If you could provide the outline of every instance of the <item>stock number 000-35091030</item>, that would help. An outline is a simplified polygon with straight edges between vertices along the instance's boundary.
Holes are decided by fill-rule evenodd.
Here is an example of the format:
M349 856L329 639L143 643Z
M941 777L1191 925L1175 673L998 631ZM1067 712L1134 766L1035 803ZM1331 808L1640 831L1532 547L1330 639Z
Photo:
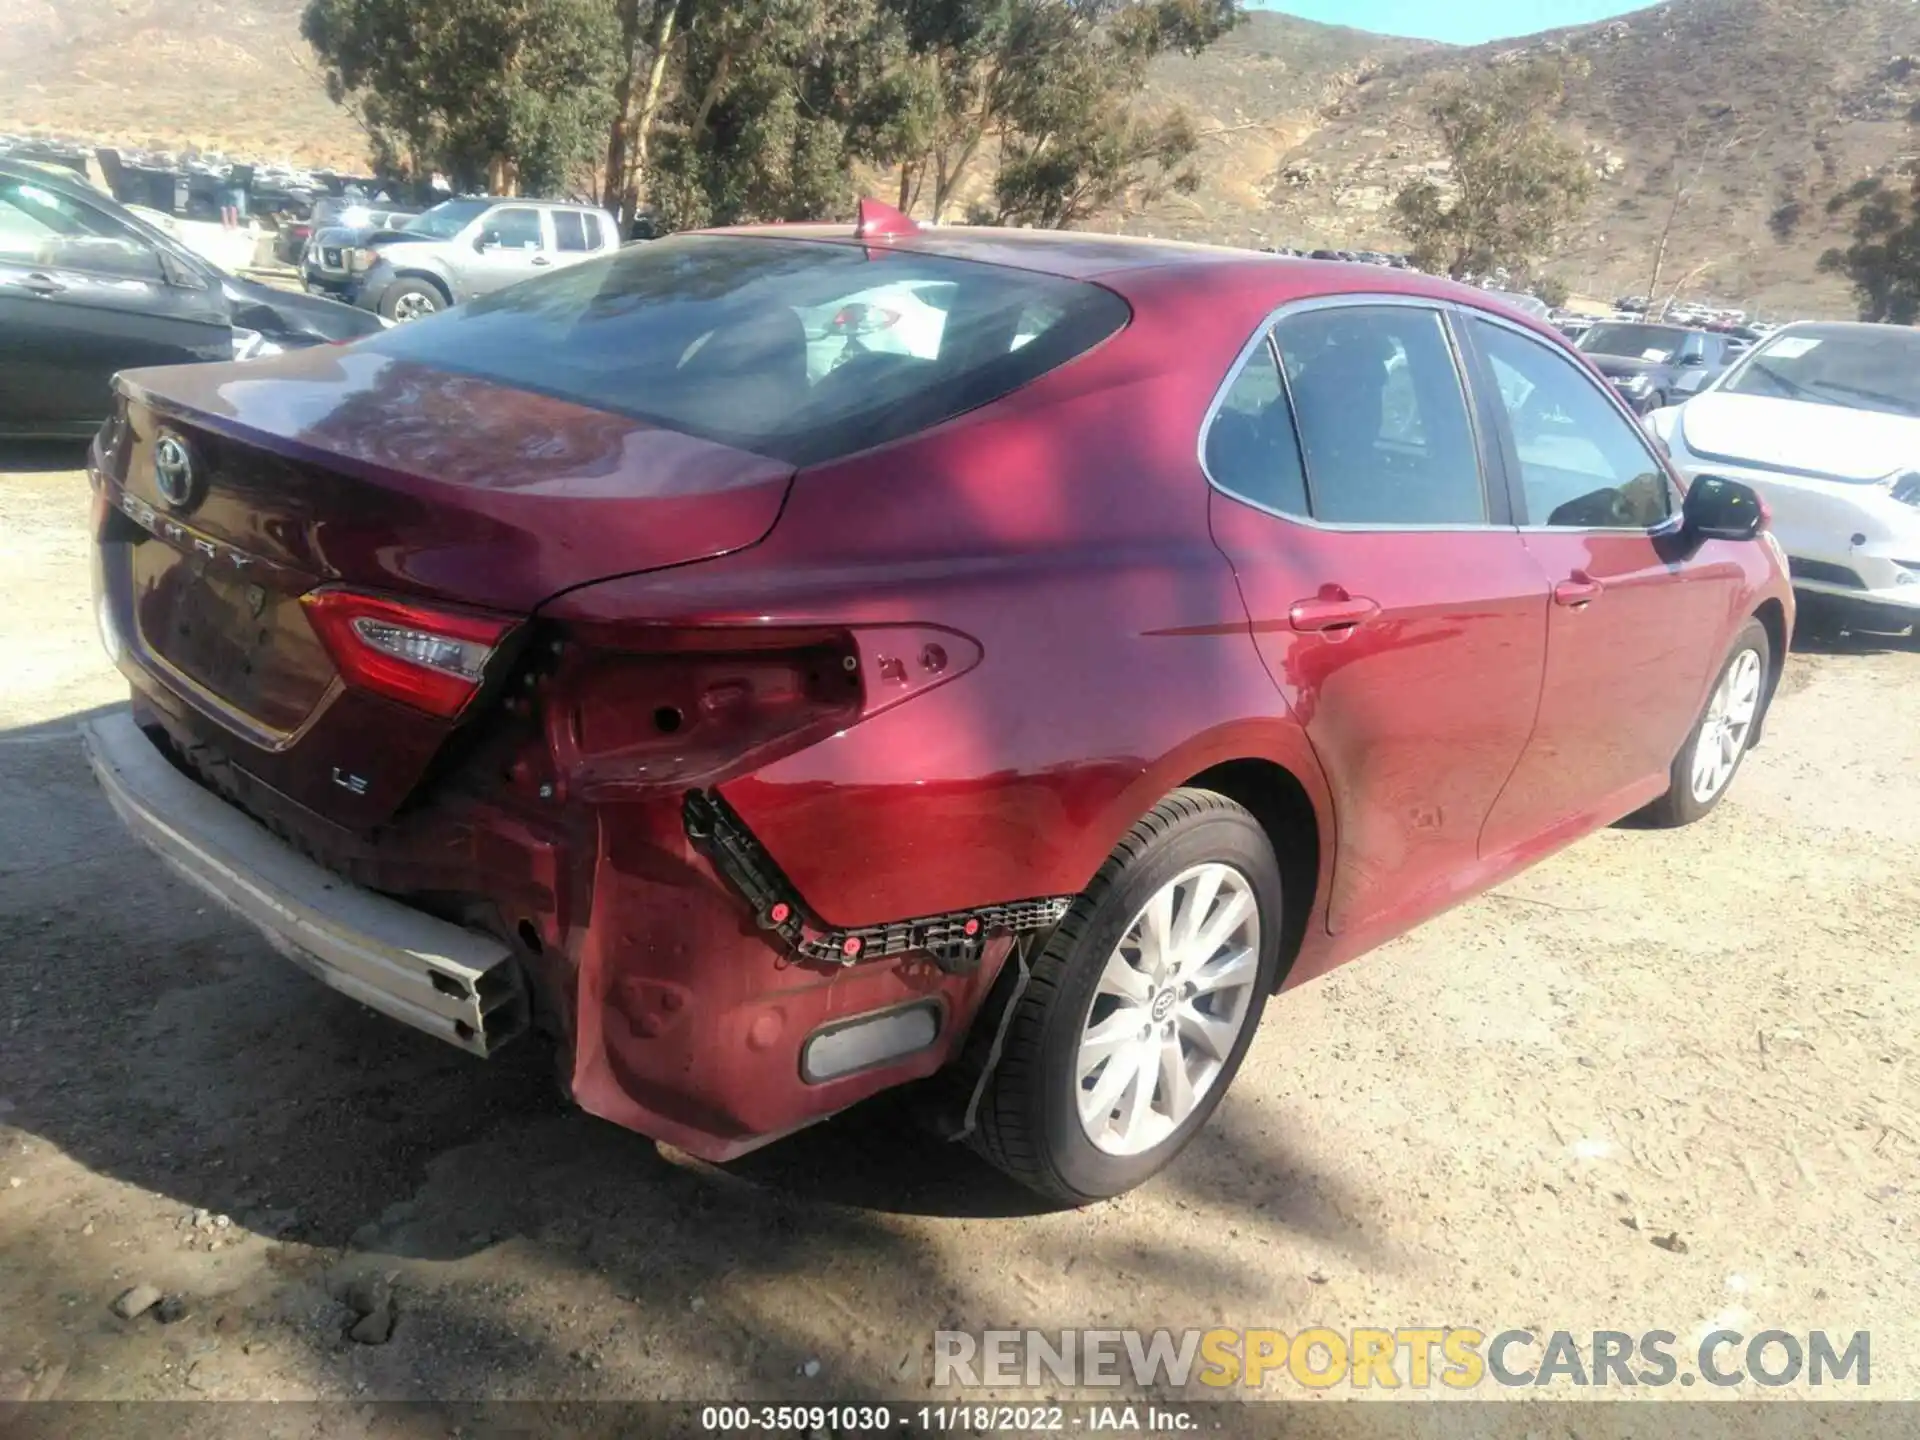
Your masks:
M911 1426L921 1432L975 1429L1009 1429L1022 1432L1040 1432L1065 1429L1061 1406L925 1406L897 1411L885 1406L763 1406L708 1406L701 1410L701 1428L710 1431L748 1431L798 1433L825 1431L835 1434L881 1435Z

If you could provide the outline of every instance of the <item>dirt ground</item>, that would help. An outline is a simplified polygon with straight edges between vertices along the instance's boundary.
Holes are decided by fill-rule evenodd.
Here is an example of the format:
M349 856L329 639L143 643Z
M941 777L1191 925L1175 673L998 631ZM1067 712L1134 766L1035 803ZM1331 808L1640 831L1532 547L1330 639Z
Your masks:
M718 1170L561 1107L535 1045L482 1063L357 1007L299 973L132 844L94 789L74 736L75 719L124 697L96 641L88 597L85 488L73 447L0 451L0 1313L0 1399L928 1398L934 1328L1440 1325L1590 1331L1872 1331L1871 1398L1920 1398L1920 1063L1920 641L1855 641L1793 655L1768 738L1710 821L1679 833L1613 829L1269 1009L1264 1031L1215 1121L1171 1172L1131 1196L1079 1212L1051 1213L960 1151L904 1132L884 1100ZM342 1286L368 1273L392 1277L398 1320L387 1344L354 1344ZM185 1299L176 1323L116 1319L109 1303L138 1281Z

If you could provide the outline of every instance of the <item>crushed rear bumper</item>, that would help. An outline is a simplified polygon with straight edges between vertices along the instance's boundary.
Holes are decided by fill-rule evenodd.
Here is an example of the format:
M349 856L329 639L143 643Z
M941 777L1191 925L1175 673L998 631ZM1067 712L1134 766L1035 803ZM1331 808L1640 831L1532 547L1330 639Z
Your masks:
M301 855L246 815L177 771L125 711L86 723L81 732L91 767L109 802L135 836L178 873L256 927L278 951L331 987L392 1018L486 1057L529 1027L526 982L508 946L352 884Z

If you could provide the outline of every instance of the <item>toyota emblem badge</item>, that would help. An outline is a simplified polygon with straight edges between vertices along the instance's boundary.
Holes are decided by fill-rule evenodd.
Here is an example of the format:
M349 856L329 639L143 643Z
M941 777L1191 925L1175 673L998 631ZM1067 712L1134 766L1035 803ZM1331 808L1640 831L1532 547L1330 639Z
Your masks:
M155 484L161 498L174 510L188 510L197 500L197 478L191 451L183 439L170 431L162 431L155 444L153 465Z

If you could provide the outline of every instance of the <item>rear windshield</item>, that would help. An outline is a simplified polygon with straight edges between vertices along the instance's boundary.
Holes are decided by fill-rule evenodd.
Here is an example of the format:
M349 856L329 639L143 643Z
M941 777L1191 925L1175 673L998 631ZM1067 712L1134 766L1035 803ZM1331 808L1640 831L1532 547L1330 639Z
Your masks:
M1116 294L1091 284L991 265L906 252L750 237L694 235L648 243L495 293L432 319L400 326L365 343L370 350L623 414L799 465L831 459L910 434L998 398L1091 348L1126 324L1130 310Z

